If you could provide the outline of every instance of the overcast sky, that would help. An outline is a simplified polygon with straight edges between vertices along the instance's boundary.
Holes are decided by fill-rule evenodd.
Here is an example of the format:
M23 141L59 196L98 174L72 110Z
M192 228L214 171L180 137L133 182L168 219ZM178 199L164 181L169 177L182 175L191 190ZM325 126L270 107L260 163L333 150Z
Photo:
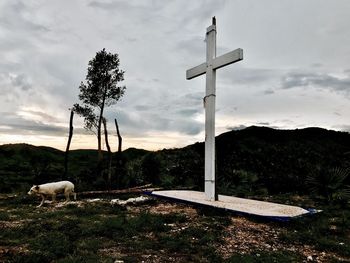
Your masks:
M119 54L120 66L125 72L126 94L119 103L106 111L111 138L112 150L117 150L114 119L118 119L124 144L122 148L134 147L154 150L173 147L181 147L204 139L204 116L203 99L205 91L205 76L190 80L185 79L186 70L205 61L205 33L213 15L217 17L217 56L238 48L244 49L244 60L221 69L217 71L216 134L253 125L266 126L283 129L290 129L314 126L350 132L350 1L274 0L256 1L244 0L232 1L176 0L172 1L156 0L135 1L97 0L0 0L0 144L22 142L64 149L66 145L70 112L69 108L78 101L79 83L85 80L89 60L105 47L108 52ZM96 148L96 137L83 131L83 120L75 115L74 124L75 131L71 148Z

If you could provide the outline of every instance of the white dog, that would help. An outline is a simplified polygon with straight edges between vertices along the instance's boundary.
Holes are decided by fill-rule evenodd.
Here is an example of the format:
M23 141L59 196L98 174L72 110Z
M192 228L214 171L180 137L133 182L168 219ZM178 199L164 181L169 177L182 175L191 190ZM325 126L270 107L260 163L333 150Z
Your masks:
M76 200L76 194L74 191L74 184L68 181L58 181L60 182L48 183L40 185L35 185L29 190L28 194L31 195L37 195L42 197L42 201L38 207L41 207L44 203L46 196L52 196L52 202L55 202L57 193L64 193L64 194L66 198L66 202L70 200L70 194L74 195L74 200Z

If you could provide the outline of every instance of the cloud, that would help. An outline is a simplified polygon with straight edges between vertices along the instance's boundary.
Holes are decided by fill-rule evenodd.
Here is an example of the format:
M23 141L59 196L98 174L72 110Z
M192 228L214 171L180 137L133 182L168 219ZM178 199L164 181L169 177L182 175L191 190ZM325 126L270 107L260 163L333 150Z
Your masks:
M315 68L320 68L324 66L322 63L313 63L311 66Z
M186 93L182 95L174 96L161 96L151 95L158 92L152 89L147 92L143 95L141 94L128 102L124 102L115 109L107 109L107 118L111 120L116 116L121 124L128 132L146 131L147 129L160 132L165 131L173 131L191 135L198 134L203 129L202 124L195 118L203 112L202 92ZM140 103L136 101L140 99Z
M13 124L11 125L13 132L19 132L22 134L44 135L58 136L62 136L67 132L66 128L50 125L45 124L41 122L32 122L28 121L22 124L20 123Z
M31 80L25 74L21 73L3 72L0 71L0 88L1 86L0 93L0 103L2 106L2 110L8 109L10 108L14 109L20 104L26 103L27 101L32 99L36 92L35 91L32 86ZM0 118L1 120L1 115Z
M337 77L329 74L306 73L294 72L290 72L281 78L281 88L284 89L301 88L299 87L310 88L322 88L331 91L339 93L344 94L349 97L350 93L350 77L344 78Z
M102 9L106 11L110 11L116 9L118 9L122 7L127 7L131 6L124 2L113 1L115 2L110 1L108 2L96 1L92 1L88 3L88 6L95 8L97 8Z
M47 113L40 111L36 110L26 109L24 108L17 112L16 114L27 120L31 120L36 121L47 123L55 123L59 122L59 119L56 117Z
M151 109L152 107L148 105L137 105L133 107L138 111L147 111Z
M96 10L97 11L102 11L108 14L120 14L119 18L121 28L128 28L136 26L136 27L146 23L158 23L162 18L161 14L163 10L166 5L161 1L152 1L151 3L147 1L137 1L133 0L127 1L108 1L90 1L87 6ZM127 36L127 40L134 39L134 37L128 38ZM137 19L135 20L135 16Z
M195 113L195 110L186 112L186 111L174 114L170 111L168 114L164 114L164 112L157 112L153 111L147 112L143 112L139 114L123 110L119 110L116 116L120 125L121 130L128 133L133 134L139 134L146 133L150 131L157 132L178 132L187 135L196 135L202 131L203 127L202 123L199 122L190 117ZM110 120L113 118L109 118Z
M22 74L18 75L10 75L10 77L11 81L14 86L19 87L24 91L27 91L32 88L31 84L27 78L26 75Z
M200 107L202 104L203 97L202 99L203 93L201 92L197 92L195 93L188 93L173 99L172 100L171 104L175 106L178 109L182 110L192 110L195 108L198 112L201 108Z
M132 134L154 132L177 132L186 135L197 135L204 129L203 124L195 118L203 111L202 104L202 93L188 93L177 97L163 97L159 98L151 96L142 96L142 104L130 105L125 102L116 109L108 108L105 115L110 122L116 117L121 128L125 132Z
M187 117L192 116L196 114L198 114L198 110L196 109L181 109L183 110L179 110L176 112L180 115Z
M224 0L181 0L173 1L151 0L91 0L81 1L73 0L51 1L23 0L0 0L0 51L2 55L0 66L0 125L2 135L7 130L20 135L22 130L32 135L45 133L63 136L68 131L69 108L78 101L79 83L84 79L89 60L93 58L95 52L104 48L120 55L122 69L126 71L125 82L127 89L122 101L113 107L106 109L106 116L109 120L109 129L114 130L114 117L117 117L124 136L135 135L138 139L147 136L157 141L157 134L179 138L193 138L204 130L203 98L205 93L205 76L189 81L185 80L185 70L205 61L205 28L210 25L212 16L216 15L218 23L217 54L220 55L237 47L242 47L245 53L243 61L218 70L217 75L217 120L226 114L232 121L221 120L220 127L233 126L238 122L242 125L254 125L259 119L274 125L294 127L303 122L284 124L274 120L288 118L295 120L295 115L305 116L304 123L333 125L346 122L345 118L349 115L348 100L334 93L350 95L346 88L350 76L348 64L349 58L349 17L346 11L349 4L334 5L327 3L318 4L319 12L316 20L308 18L314 11L313 4L301 2L290 4L281 3L275 6L274 10L265 8L266 4L249 4ZM75 132L82 132L82 119L75 117ZM324 109L324 101L328 100L325 95L331 95L333 107ZM319 89L333 90L333 94L318 94ZM290 22L296 20L303 22L303 28ZM332 75L335 68L348 70ZM332 112L339 112L343 116L336 116ZM5 111L14 113L5 117ZM333 56L323 56L331 51ZM333 43L339 43L335 51ZM297 91L294 87L303 87ZM323 115L328 112L328 119Z
M229 69L225 67L223 73L219 73L221 74L222 80L218 79L229 84L254 85L253 84L257 85L268 82L273 81L280 76L282 71L277 69L254 68L242 66L239 62L235 64L233 64L235 68ZM222 69L219 69L219 72L221 72Z
M29 120L19 116L11 114L7 114L6 117L1 120L5 125L0 128L0 133L7 134L13 134L34 135L64 136L68 129L63 127L45 123L40 121Z
M242 130L248 127L249 126L243 125L241 123L241 125L229 127L227 127L227 130L231 131L232 130L236 131L237 130Z
M1 112L0 124L0 134L25 135L32 135L36 136L42 135L63 137L67 135L68 131L68 123L63 123L56 117L43 112L31 110L23 110L16 113L10 112ZM92 134L81 128L75 125L74 130L74 134L78 135L79 134Z
M338 130L350 133L350 125L346 124L342 124L344 125L336 125L332 126L332 128Z
M198 35L194 36L188 37L186 39L182 39L178 41L174 47L174 51L183 53L186 60L188 64L187 60L192 61L194 65L192 66L196 66L204 62L205 62L205 37L197 36ZM200 61L194 61L198 59L198 58L202 58L201 59Z
M50 31L50 29L42 24L35 21L34 17L29 15L34 8L35 10L35 6L31 7L23 3L28 1L23 2L21 1L16 0L12 1L7 1L5 5L2 6L2 11L5 15L0 16L0 25L6 26L7 30L10 31L15 28L18 30L33 32L41 33Z
M268 122L257 122L256 125L261 126L269 126L272 125Z
M275 93L275 91L271 89L268 89L264 91L263 94L266 95L270 95Z

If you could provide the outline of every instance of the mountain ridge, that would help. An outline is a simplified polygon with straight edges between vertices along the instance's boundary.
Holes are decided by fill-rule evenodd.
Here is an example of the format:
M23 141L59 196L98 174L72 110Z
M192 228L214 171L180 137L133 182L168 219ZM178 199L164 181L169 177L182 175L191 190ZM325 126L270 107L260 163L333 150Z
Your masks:
M252 125L254 126L249 126L243 129L239 129L237 130L233 129L229 131L220 134L216 136L216 140L228 136L235 133L239 133L252 134L257 131L266 135L268 133L278 133L286 135L291 135L294 133L304 133L304 135L309 135L317 133L322 134L330 133L339 135L346 136L350 135L350 133L346 131L338 131L330 129L323 128L317 127L311 127L291 129L279 129L273 128L266 126L258 126ZM38 146L26 143L9 143L0 145L0 149L16 148L39 149L56 150L54 151L65 153L65 151L58 149L54 147L42 145ZM190 147L195 144L200 144L205 142L195 142L195 143L182 147L168 148L170 149L165 148L164 150L179 149ZM145 151L152 152L152 150L147 150L140 148L134 147L130 147L122 151L135 150ZM87 148L89 149L78 149L70 150L70 152L79 151L97 151L97 149L93 149ZM155 150L154 152L160 151L162 150ZM105 149L103 152L107 152Z
M291 192L306 192L305 178L316 173L322 173L332 168L350 168L350 133L314 127L291 130L279 130L267 127L252 126L245 129L228 131L216 137L216 169L218 185L222 192L229 194L244 186L242 192L253 191L261 189L270 193ZM113 181L112 188L125 188L142 184L151 183L167 188L186 187L193 187L199 190L203 190L204 175L204 142L197 142L182 148L165 149L156 151L149 151L141 149L131 148L126 149L120 154L114 152L112 166ZM26 188L32 183L40 183L63 179L64 163L64 152L51 147L22 144L6 144L0 146L0 191L11 191L15 189ZM68 179L80 184L80 189L106 189L107 154L103 154L106 158L102 168L97 166L97 150L82 149L69 151Z

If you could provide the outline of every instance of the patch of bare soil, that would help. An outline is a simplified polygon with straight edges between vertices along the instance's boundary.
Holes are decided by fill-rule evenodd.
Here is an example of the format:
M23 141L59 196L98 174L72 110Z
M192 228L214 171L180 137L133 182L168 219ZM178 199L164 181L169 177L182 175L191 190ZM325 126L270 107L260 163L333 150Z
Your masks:
M308 245L288 243L283 241L280 237L288 230L281 225L268 222L254 222L248 218L236 216L231 216L231 223L222 231L223 235L220 241L216 245L218 254L227 259L233 254L245 254L260 253L256 251L274 252L275 251L288 251L297 253L304 256L304 262L329 262L335 259L346 262L350 262L350 258L340 258L336 254L317 250L315 247ZM146 211L151 213L164 215L176 213L185 215L188 219L184 222L169 225L171 228L169 235L174 234L182 231L190 227L198 227L199 223L199 216L195 207L187 205L156 200L156 202L146 203L138 205L127 205L127 209L131 214ZM170 255L164 251L155 251L151 250L135 256L142 257L144 262L182 262L186 261L186 256L179 253L175 253ZM130 250L124 251L122 245L105 248L98 252L103 255L109 255L116 259L130 255ZM38 209L56 210L63 206L74 204L79 207L83 207L88 203L95 203L104 202L104 200L99 200L87 200L53 204L48 205ZM2 255L13 254L28 253L28 249L24 246L12 247L0 246L0 260ZM27 221L23 220L15 221L0 221L0 230L7 228L20 227ZM152 232L146 239L153 239Z
M13 228L20 227L24 224L24 220L20 220L22 221L0 221L0 230L2 229L9 228Z
M150 213L166 215L175 213L178 214L183 214L192 219L198 216L197 211L196 209L190 206L182 204L176 203L171 203L159 201L157 201L157 202L149 204L146 203L141 205L132 205L126 206L128 212L135 214L146 211Z
M217 251L226 259L235 253L242 254L250 254L259 251L273 252L274 251L288 251L295 252L304 256L305 262L329 262L333 259L335 259L346 262L350 262L350 259L340 258L335 254L317 250L313 246L300 244L290 244L283 242L279 237L287 230L277 224L266 222L256 222L252 221L248 218L232 216L231 219L232 223L223 231L224 235L220 244L217 244ZM148 207L149 212L154 213L162 214L179 213L184 214L191 219L198 217L197 210L191 206L173 203L168 203L159 203ZM172 233L177 232L197 224L195 220L189 220L188 223L173 226ZM134 207L133 209L138 209L138 207Z
M132 256L136 258L142 258L141 262L146 263L153 263L174 262L184 262L188 261L186 259L187 255L184 255L180 253L174 252L173 254L169 255L169 253L163 250L160 250L155 253L155 251L147 251L140 253L130 253L130 251L126 251L124 252L118 247L110 247L112 248L100 249L99 252L102 255L107 255L116 259L115 262L118 262L123 263L124 261L119 259L128 256Z
M190 206L182 204L170 203L160 203L156 205L154 205L149 207L149 212L153 213L162 214L168 214L175 213L184 214L188 216L189 218L193 218L198 217L197 210L194 208Z
M225 235L223 238L223 243L218 246L218 252L225 258L229 258L231 254L235 253L242 254L250 254L259 251L265 251L269 252L274 251L287 251L296 252L299 254L304 256L306 262L330 262L330 260L336 258L339 260L350 260L348 259L340 258L332 253L327 253L323 251L319 251L310 245L296 244L289 244L282 241L279 237L286 230L272 223L254 222L242 217L232 217L232 224L227 227L226 231L224 231Z
M25 254L29 253L27 246L21 245L19 246L0 246L0 262L2 262L1 259L7 255L12 255Z

